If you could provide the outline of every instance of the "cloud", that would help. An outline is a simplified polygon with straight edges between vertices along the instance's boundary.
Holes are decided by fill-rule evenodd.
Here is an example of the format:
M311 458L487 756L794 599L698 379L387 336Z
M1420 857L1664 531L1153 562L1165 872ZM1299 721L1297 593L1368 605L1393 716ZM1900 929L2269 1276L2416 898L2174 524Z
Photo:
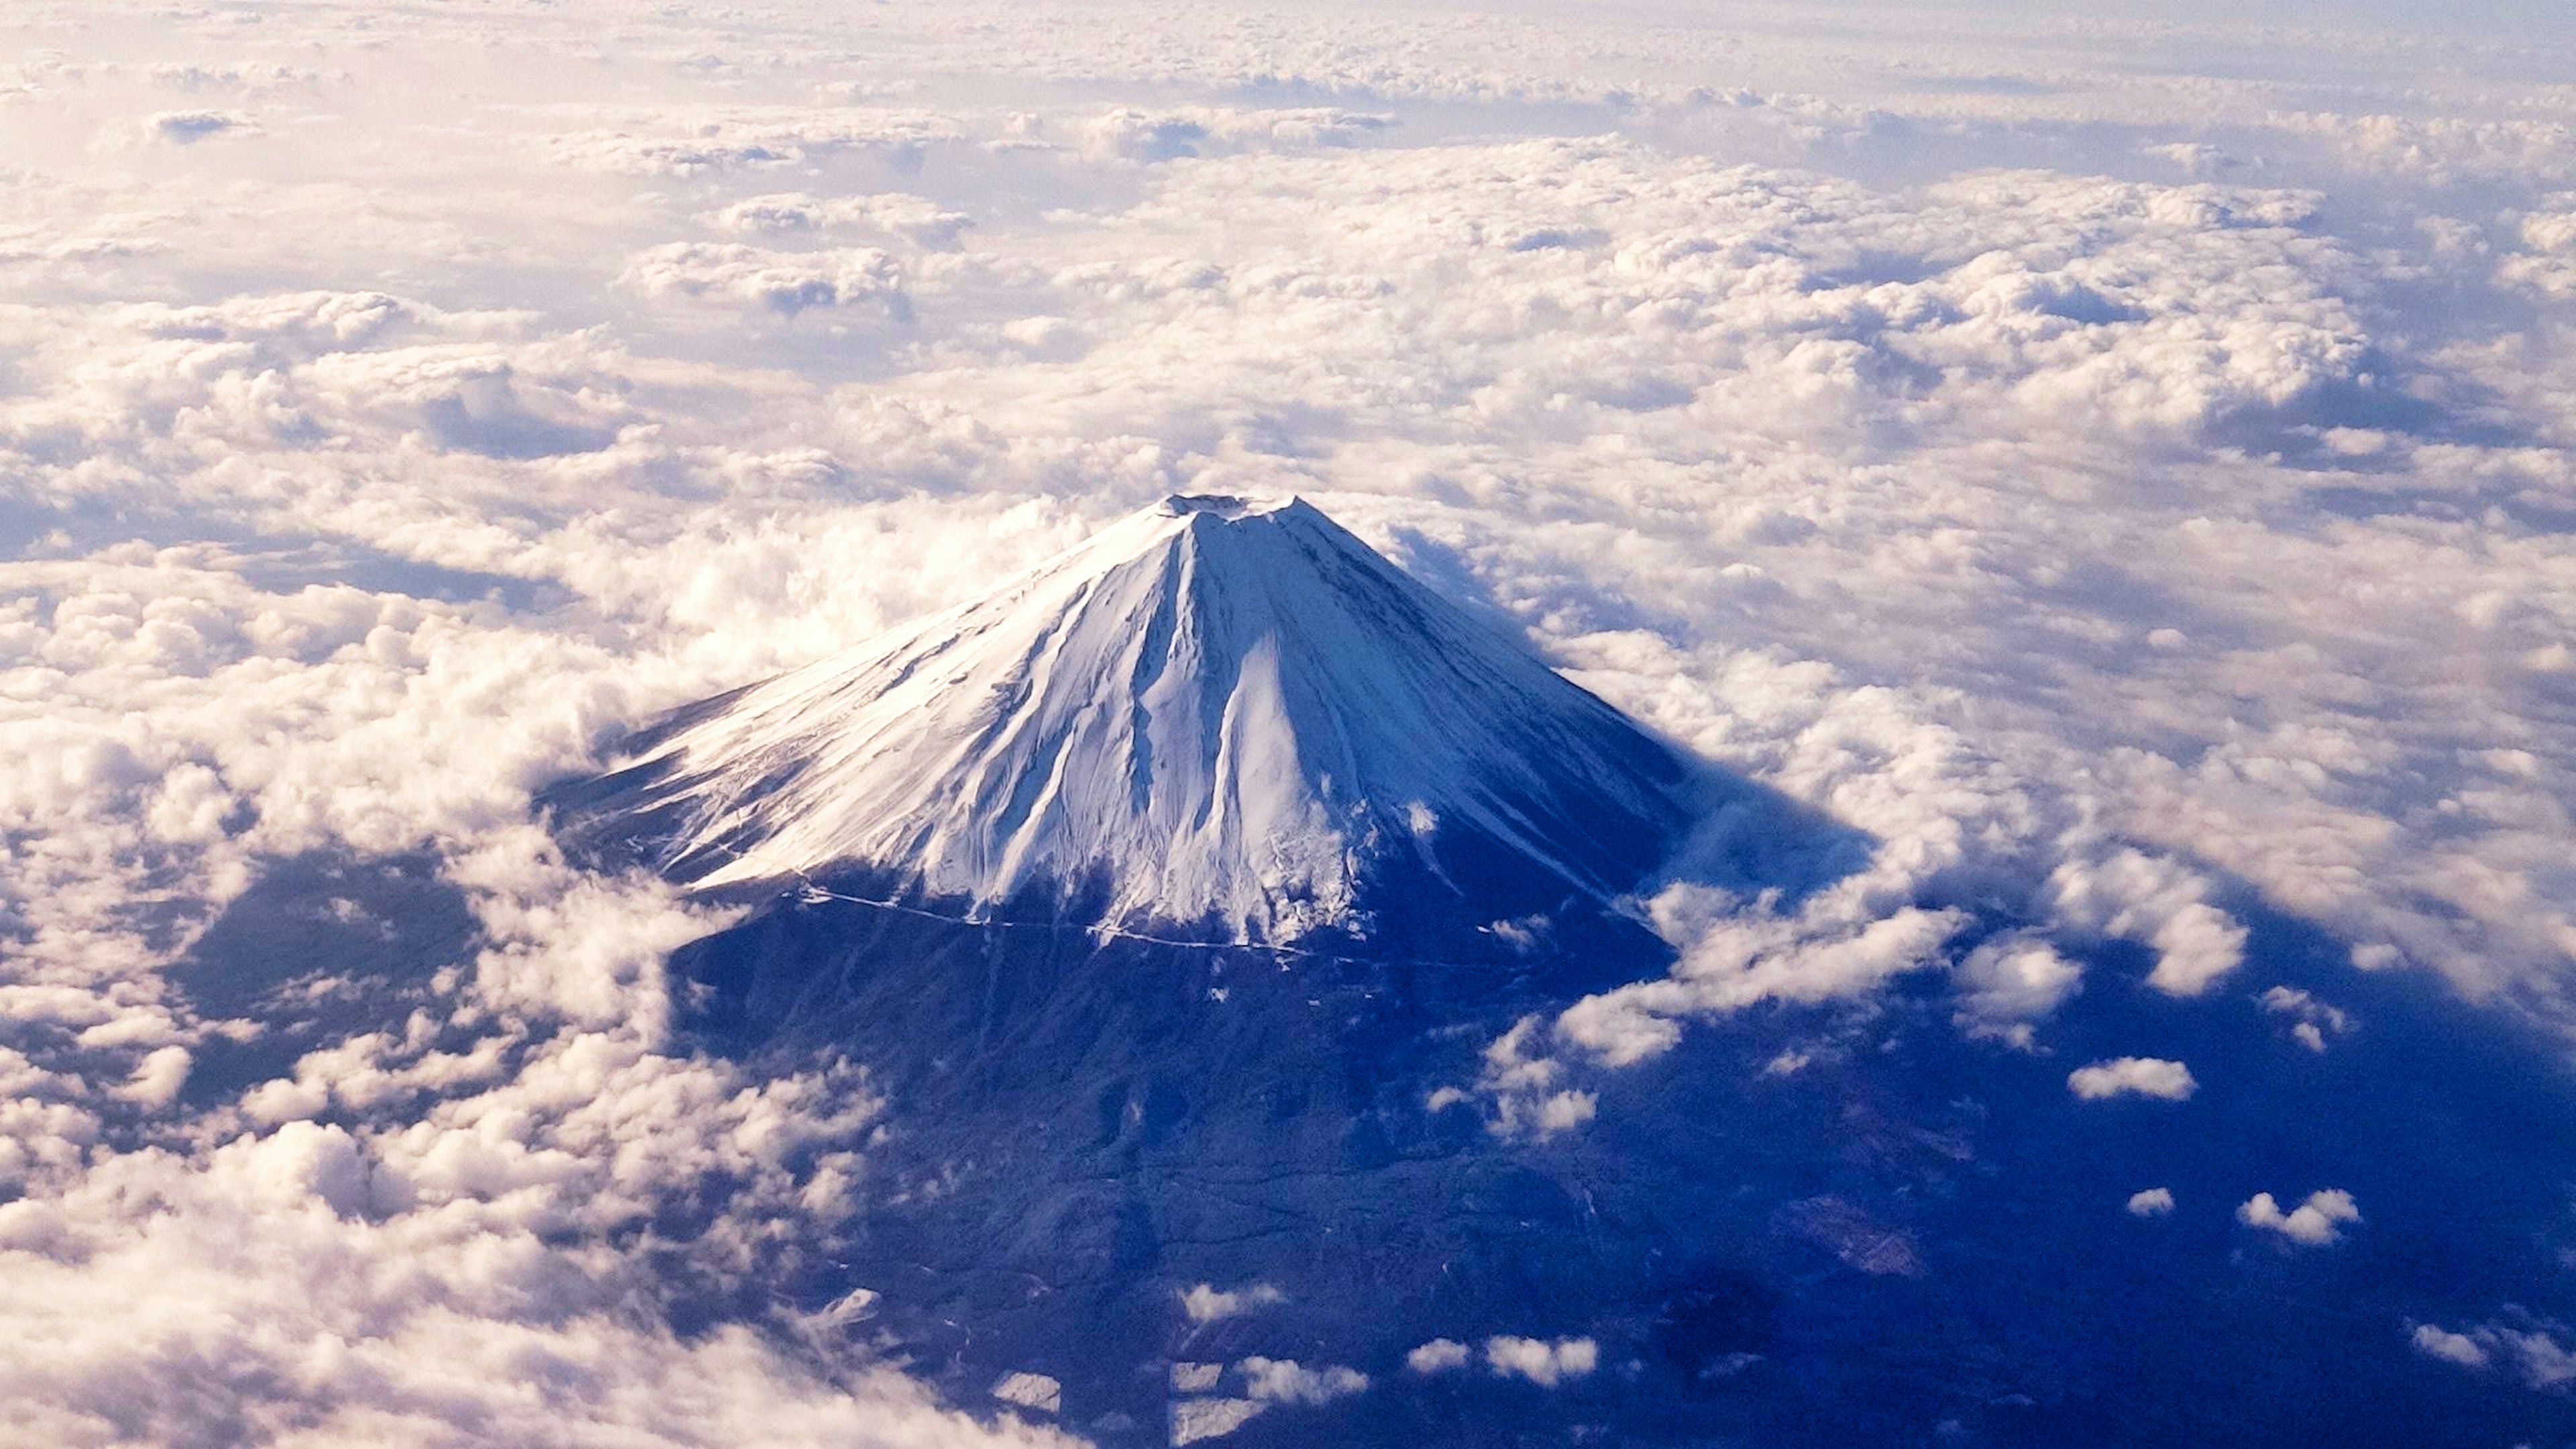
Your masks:
M2418 1353L2467 1371L2508 1373L2534 1392L2563 1393L2576 1383L2576 1346L2571 1346L2566 1324L2539 1317L2519 1307L2509 1306L2491 1320L2454 1332L2430 1323L2411 1324L2410 1342Z
M2326 1189L2311 1193L2301 1205L2285 1214L2270 1193L2258 1193L2237 1209L2237 1219L2246 1226L2268 1229L2302 1245L2321 1246L2339 1241L2342 1225L2363 1221L2350 1193L2337 1189Z
M425 1437L464 1413L485 1438L973 1442L989 1434L881 1365L815 1360L791 1324L752 1315L682 1336L662 1316L687 1283L758 1284L858 1197L880 1103L848 1073L769 1089L667 1041L660 958L714 920L644 883L584 881L549 857L526 796L609 730L940 606L1175 487L1304 489L1671 737L1866 834L1842 855L1745 864L1761 823L1727 819L1646 901L1680 967L1504 1034L1475 1095L1510 1136L1570 1135L1613 1099L1589 1074L1664 1058L1697 1021L1770 1004L1863 1006L1910 973L1948 970L1960 1029L2030 1046L2081 985L2065 952L2101 936L2146 946L2156 989L2199 1011L2244 967L2255 899L2344 937L2363 963L2438 971L2479 999L2564 1013L2575 950L2563 514L2576 412L2565 329L2571 172L2560 97L2433 41L2168 32L2244 74L2103 65L2128 39L2049 37L2047 72L1924 20L1821 48L1801 16L1644 27L1625 16L1198 15L1151 26L1010 27L935 14L858 46L799 16L714 27L572 5L557 48L488 15L424 13L357 46L309 18L169 29L170 61L102 25L0 65L9 308L0 312L0 835L0 1173L5 1395L45 1443ZM481 934L406 1007L226 1088L207 1065L257 1023L194 1002L172 963L276 860L308 851L423 852ZM2566 1329L2509 1315L2459 1330L2501 1376L2564 1386ZM2367 67L2435 56L2468 82L2389 114L2325 111ZM642 1225L736 1177L752 1185L667 1263ZM2338 1006L2264 1005L2311 1049L2346 1029ZM1204 95L1332 97L1331 105L1183 104ZM1264 1406L1217 1396L1194 1426ZM539 1381L548 1415L496 1387Z
M176 1099L192 1067L193 1058L189 1048L179 1045L167 1045L152 1050L135 1067L131 1077L118 1093L147 1110L166 1108Z
M2326 1052L2329 1037L2342 1035L2352 1029L2354 1023L2347 1013L2302 989L2273 986L2257 997L2256 1002L2269 1014L2289 1019L2292 1036L2312 1052Z
M486 1108L380 1139L306 1121L235 1137L194 1158L157 1150L120 1154L66 1192L21 1198L0 1216L0 1338L9 1348L0 1384L49 1443L206 1442L301 1433L325 1438L443 1436L462 1424L521 1443L571 1442L568 1425L703 1445L818 1432L889 1445L1069 1442L944 1411L896 1374L854 1362L827 1370L740 1325L686 1342L630 1309L669 1290L620 1257L585 1246L600 1225L637 1210L620 1190L592 1197L594 1156L526 1117L533 1093L503 1091ZM667 1139L634 1168L631 1190L684 1189L694 1171L684 1143ZM644 1100L620 1085L592 1084L594 1109L628 1117ZM708 1145L699 1119L672 1115L659 1124ZM533 1373L550 1386L542 1396L522 1392Z
M2410 1340L2417 1351L2431 1358L2465 1368L2474 1369L2487 1367L2491 1357L2489 1351L2473 1337L2447 1331L2431 1324L2418 1324L2414 1329Z
M2124 848L2101 861L2062 863L2051 876L2053 904L2062 918L2153 946L2159 955L2148 984L2172 996L2197 996L2242 964L2246 930L2202 897L2208 889L2205 879L2176 863Z
M2175 1207L2175 1198L2170 1189L2160 1187L2142 1190L2131 1195L2125 1203L2126 1211L2135 1216L2143 1218L2170 1216Z
M1971 1036L1998 1039L2025 1051L2032 1048L2036 1022L2048 1016L2081 990L2082 971L2044 940L2021 934L2007 934L1983 943L1962 960L1953 975L1959 986L1959 1006L1953 1020Z
M1204 1323L1241 1315L1259 1308L1286 1302L1285 1295L1275 1286L1268 1284L1254 1284L1238 1290L1219 1290L1208 1284L1200 1283L1181 1294L1184 1311L1192 1322Z
M1226 1436L1260 1414L1282 1405L1321 1405L1367 1391L1368 1376L1339 1364L1311 1368L1297 1361L1255 1355L1236 1362L1232 1370L1242 1384L1242 1397L1215 1394L1225 1374L1224 1366L1211 1363L1173 1363L1170 1382L1178 1396L1170 1403L1169 1441L1176 1445ZM1201 1318L1193 1302L1192 1318ZM1274 1291L1266 1301L1278 1301Z
M921 247L954 249L973 220L966 213L945 208L925 198L903 193L824 197L792 192L756 196L734 203L706 218L711 225L730 231L758 234L867 230L900 237Z
M2386 113L2357 115L2326 112L2295 112L2274 117L2274 124L2288 132L2325 139L2352 165L2395 170L2437 184L2479 180L2559 182L2576 177L2576 131L2561 121L2527 118L2491 120L2459 116L2419 118Z
M1490 1370L1499 1376L1523 1378L1542 1387L1554 1388L1566 1380L1588 1376L1598 1368L1599 1352L1596 1342L1589 1338L1561 1338L1551 1341L1502 1334L1488 1339L1484 1346L1484 1358Z
M1463 1367L1471 1361L1473 1351L1465 1344L1445 1338L1437 1338L1426 1342L1409 1351L1406 1357L1407 1369L1416 1374L1429 1375Z
M1280 1360L1256 1356L1243 1359L1236 1367L1245 1384L1246 1396L1259 1403L1320 1404L1366 1391L1369 1383L1367 1376L1345 1366L1331 1365L1312 1370L1293 1360Z
M2198 1086L2185 1063L2157 1058L2125 1057L2081 1067L2068 1076L2069 1089L2080 1099L2094 1101L2132 1094L2170 1101L2187 1100Z
M545 151L558 163L589 170L649 177L687 178L713 173L778 170L837 155L874 152L909 163L932 144L957 140L962 134L952 119L925 112L885 109L830 109L803 111L788 107L713 108L694 115L663 109L626 118L624 123L545 137Z
M733 302L792 317L804 312L867 306L899 320L911 313L900 265L884 252L869 248L852 248L820 253L777 252L739 244L682 242L663 245L636 255L619 278L621 284L652 297Z
M1737 1010L1771 998L1809 1002L1868 994L1894 975L1932 965L1941 946L1966 923L1959 912L1901 906L1873 919L1861 893L1838 886L1793 918L1774 915L1721 890L1686 884L1670 887L1648 904L1658 930L1682 949L1670 978L1615 989L1569 1006L1553 1023L1553 1038L1614 1068L1659 1056L1679 1041L1679 1020Z

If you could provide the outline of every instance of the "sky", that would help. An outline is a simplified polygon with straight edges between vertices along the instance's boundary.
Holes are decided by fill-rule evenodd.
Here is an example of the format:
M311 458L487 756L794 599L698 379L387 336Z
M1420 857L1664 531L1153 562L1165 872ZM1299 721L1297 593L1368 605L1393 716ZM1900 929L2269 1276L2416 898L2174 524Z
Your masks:
M761 1081L674 1044L661 956L719 919L660 885L566 866L529 803L625 727L944 606L1170 492L1297 492L1673 739L1869 833L1868 866L1807 900L1746 902L1679 885L1653 900L1676 973L1585 1002L1495 1056L1497 1104L1539 1059L1615 1070L1750 1002L1864 1000L1898 978L1949 980L1964 1032L2034 1050L2084 973L2049 943L2134 942L2153 990L2217 1003L2264 991L2242 919L2259 908L2314 922L2368 970L2427 973L2480 1011L2576 1030L2576 551L2576 65L2553 7L2237 6L1649 6L625 5L12 5L0 10L0 1259L0 1385L26 1444L1054 1443L1035 1419L953 1407L802 1319L673 1327L669 1284L753 1284L792 1251L776 1222L844 1213L886 1112L855 1067ZM174 974L229 907L282 860L390 861L459 893L473 928L395 1015L218 1092L200 1066L260 1029ZM2564 1363L2556 1338L2500 1320L2418 1339L2444 1363ZM2278 1231L2333 1233L2336 1204L2265 1199ZM2098 1079L2103 1092L2175 1090L2155 1063ZM327 961L289 984L315 1001L356 989ZM1966 923L2005 916L2028 932L1961 952ZM2331 1002L2269 1006L2329 1043Z

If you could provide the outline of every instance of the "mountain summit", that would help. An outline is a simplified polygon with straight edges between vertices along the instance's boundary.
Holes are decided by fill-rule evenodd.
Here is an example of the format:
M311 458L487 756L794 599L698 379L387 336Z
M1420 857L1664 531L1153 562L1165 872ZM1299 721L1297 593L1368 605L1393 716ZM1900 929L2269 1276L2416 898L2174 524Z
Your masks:
M629 764L582 794L578 815L616 823L671 875L707 889L865 874L972 915L1023 903L1112 925L1160 924L1279 944L1327 927L1366 936L1397 876L1488 921L1617 898L1655 867L1690 816L1696 772L1614 710L1413 579L1305 501L1182 495L1135 514L976 600L914 622L798 671L684 709L629 743Z

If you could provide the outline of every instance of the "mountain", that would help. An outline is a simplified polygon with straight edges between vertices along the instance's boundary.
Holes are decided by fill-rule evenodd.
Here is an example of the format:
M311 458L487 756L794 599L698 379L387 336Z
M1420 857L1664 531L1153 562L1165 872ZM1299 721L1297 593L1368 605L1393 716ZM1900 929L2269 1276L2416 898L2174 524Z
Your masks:
M2576 1077L2559 1042L2473 1014L2422 973L2359 971L2346 944L2247 895L2243 989L2183 1002L2144 984L2151 959L2126 943L2061 942L2085 989L2018 1047L1964 1031L1944 972L1912 972L1864 1002L1772 1003L1693 1024L1667 1053L1615 1071L1572 1057L1539 1069L1564 1121L1504 1112L1494 1091L1518 1025L1677 963L1626 902L1688 834L1690 867L1747 898L1796 899L1860 858L1851 831L1685 759L1302 504L1175 497L975 601L644 728L605 772L548 791L550 818L574 852L661 869L739 908L669 959L680 1042L767 1073L854 1062L885 1106L844 1217L775 1222L777 1270L671 1293L678 1327L769 1313L909 1368L963 1407L1041 1417L1108 1449L1485 1446L2453 1446L2576 1443L2562 1324L2517 1307L2576 1259ZM198 1074L222 1090L286 1070L317 1044L400 1016L475 918L425 872L314 860L279 869L203 935L179 978L201 1000L277 1003L256 1039L208 1042ZM2194 1092L2095 1100L2072 1089L2084 1066L2141 1055L2188 1064ZM275 991L280 970L365 957L384 967L345 996ZM1994 903L1966 903L1960 953L2035 928ZM2282 1212L2316 1193L2347 1211L2290 1231ZM2279 1002L2331 1013L2332 1036L2296 1036ZM696 1209L678 1206L651 1233L686 1238Z
M909 894L982 915L1024 901L1118 927L1178 927L1234 941L1288 943L1322 929L1369 935L1391 874L1423 879L1498 919L1615 899L1652 870L1696 812L1694 771L1604 703L1411 578L1304 501L1175 495L971 602L904 626L809 667L687 709L634 745L635 761L571 807L595 829L627 828L667 873L710 890L874 870Z

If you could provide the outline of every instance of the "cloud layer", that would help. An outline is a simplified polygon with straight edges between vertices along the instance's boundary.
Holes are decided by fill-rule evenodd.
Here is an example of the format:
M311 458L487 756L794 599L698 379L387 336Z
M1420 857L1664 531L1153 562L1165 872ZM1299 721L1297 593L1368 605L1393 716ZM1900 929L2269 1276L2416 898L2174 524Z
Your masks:
M652 886L568 870L530 818L529 793L619 727L950 602L1167 490L1300 490L1674 739L1859 831L1800 859L1761 858L1766 822L1724 816L1643 906L1679 965L1512 1030L1444 1102L1518 1141L1577 1141L1603 1109L1596 1076L1664 1061L1697 1022L1775 1003L1867 1003L1898 987L1940 991L1949 1025L2008 1061L2042 1061L2071 1002L2140 989L2189 1011L2259 1010L2327 1066L2364 1023L2247 959L2258 909L2318 922L2365 968L2429 969L2466 994L2565 1025L2576 940L2575 712L2575 154L2564 93L2478 37L2016 23L1894 16L1828 37L1796 12L1707 26L1612 12L1508 24L1467 12L1036 11L918 3L728 18L587 0L537 14L315 6L264 20L110 7L10 17L0 79L0 570L0 1382L46 1442L973 1443L1051 1433L953 1413L891 1368L834 1351L863 1302L674 1331L674 1296L726 1300L840 1221L888 1115L857 1067L767 1083L674 1046L660 957L716 919ZM192 950L283 859L399 856L460 901L471 928L377 1020L294 1039L184 980ZM1194 1437L1401 1374L1245 1358L1189 1421ZM2564 1329L2508 1316L2409 1340L2440 1364L2564 1384ZM1601 1370L1592 1340L1501 1337L1417 1348L1411 1368L1558 1385ZM2063 1070L2077 1098L2192 1096L2187 1066L2089 1042ZM2350 1232L2352 1199L2332 1190L2238 1216L2296 1246ZM355 945L289 983L306 1007L374 991ZM1263 1288L1208 1286L1190 1314L1254 1316ZM354 893L320 906L355 943L380 925ZM245 1049L277 1053L252 1081L216 1070Z

